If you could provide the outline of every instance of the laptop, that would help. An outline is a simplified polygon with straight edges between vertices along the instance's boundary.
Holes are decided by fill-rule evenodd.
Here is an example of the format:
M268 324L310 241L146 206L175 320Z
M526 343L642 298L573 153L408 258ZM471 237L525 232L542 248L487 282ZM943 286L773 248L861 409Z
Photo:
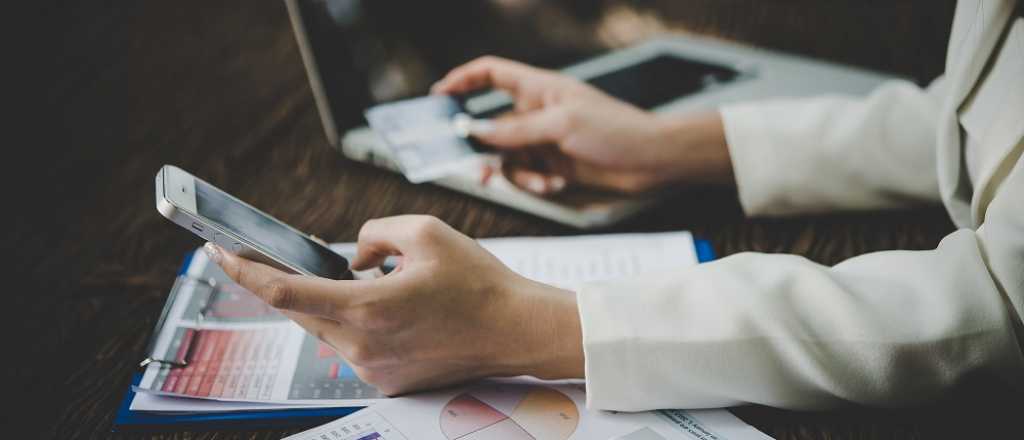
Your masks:
M611 95L648 110L661 113L683 112L715 108L725 103L780 97L804 97L823 94L865 95L882 83L898 77L863 69L699 36L672 34L656 38L631 47L611 51L564 67L562 72L588 82ZM350 80L319 66L335 66L341 61L334 58L344 53L342 33L330 27L341 27L345 23L332 15L332 3L349 4L348 0L285 0L293 28L329 144L348 158L397 172L397 168L381 139L365 125L339 133L339 128L347 125L337 116L347 104L342 91ZM519 189L501 176L494 176L485 187L480 184L480 170L467 169L431 182L431 183L580 229L604 228L638 213L668 196L668 192L631 196L586 189L574 189L553 197L539 197ZM511 108L511 98L498 90L465 98L462 102L466 112L475 117L491 117Z

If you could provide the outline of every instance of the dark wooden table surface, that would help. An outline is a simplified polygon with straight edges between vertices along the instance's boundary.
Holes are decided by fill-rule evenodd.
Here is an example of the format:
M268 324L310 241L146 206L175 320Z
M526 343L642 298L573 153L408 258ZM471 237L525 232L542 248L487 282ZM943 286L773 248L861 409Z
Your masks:
M4 335L9 347L3 359L3 438L276 438L295 431L110 434L114 413L140 358L182 255L202 243L158 215L154 208L152 178L160 164L177 164L290 223L332 241L349 241L366 219L402 213L433 214L474 237L572 234L578 231L428 185L413 186L397 176L340 157L327 146L282 2L278 1L214 1L142 2L89 0L46 3L25 19L36 41L25 74L43 85L31 90L32 106L25 107L26 142L7 148L5 198L18 209L5 210L4 226L9 291L5 293ZM871 2L787 2L691 0L686 1L604 2L559 1L505 16L478 1L406 2L364 1L364 31L390 38L390 44L419 54L421 79L404 92L413 94L452 65L489 51L554 66L568 57L624 43L660 29L684 29L903 74L922 83L941 72L953 1ZM878 249L928 249L953 228L941 207L786 219L744 219L732 189L696 188L684 191L649 214L612 228L615 232L689 229L713 242L720 256L743 251L792 252L826 264ZM915 408L895 410L852 408L821 413L802 413L755 407L734 409L740 417L777 438L848 439L975 437L1018 426L1022 400L989 379L981 376L954 389L946 399ZM352 101L353 125L367 102ZM353 81L374 82L365 72L353 71Z

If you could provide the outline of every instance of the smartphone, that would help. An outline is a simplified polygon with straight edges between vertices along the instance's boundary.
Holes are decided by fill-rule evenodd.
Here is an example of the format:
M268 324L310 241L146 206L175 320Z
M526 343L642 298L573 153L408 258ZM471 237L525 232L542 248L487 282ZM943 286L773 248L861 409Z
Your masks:
M299 231L177 167L164 165L156 175L156 200L157 210L168 219L204 239L218 245L229 252L273 266L287 272L333 279L351 279L351 273L346 259L328 248L321 240Z

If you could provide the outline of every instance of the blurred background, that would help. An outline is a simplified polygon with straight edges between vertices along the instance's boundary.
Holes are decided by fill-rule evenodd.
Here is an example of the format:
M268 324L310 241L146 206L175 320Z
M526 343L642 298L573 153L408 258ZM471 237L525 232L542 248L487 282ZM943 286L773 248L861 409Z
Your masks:
M320 128L315 126L315 108L283 1L222 1L131 2L120 0L34 2L17 6L31 11L9 15L14 19L19 79L12 93L21 99L15 132L24 133L3 179L24 190L9 194L19 206L12 231L46 230L42 237L34 233L14 233L13 249L52 247L54 242L80 234L70 229L102 219L68 221L61 213L114 200L136 182L106 182L114 169L137 166L149 173L162 163L177 163L199 173L229 151L233 167L251 170L266 166L290 144L302 144L300 149L327 149ZM347 79L347 106L335 116L355 126L362 123L362 112L369 104L422 94L449 69L481 54L495 54L547 67L564 66L585 57L668 32L696 33L903 75L923 85L941 73L955 0L862 1L770 0L454 0L439 2L384 0L327 0L314 3L335 19L339 52L330 58L331 69Z
M942 72L942 48L947 37L952 2L903 2L896 5L843 2L672 1L572 0L553 1L513 0L425 2L325 0L300 3L300 7L320 9L326 13L309 12L305 15L331 21L331 35L310 38L346 42L326 61L337 75L352 78L347 93L352 102L349 119L355 124L361 122L361 110L370 104L421 95L448 70L477 56L493 54L555 69L615 49L633 45L659 35L681 33L709 35L894 73L925 83ZM884 31L914 28L914 33ZM873 51L850 49L873 47ZM820 43L807 45L809 39Z

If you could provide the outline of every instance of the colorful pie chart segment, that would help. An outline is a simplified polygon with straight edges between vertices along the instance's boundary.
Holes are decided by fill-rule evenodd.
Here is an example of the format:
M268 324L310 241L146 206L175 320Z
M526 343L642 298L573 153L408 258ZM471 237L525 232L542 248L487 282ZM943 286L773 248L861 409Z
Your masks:
M536 439L548 439L557 440L568 439L575 430L579 420L579 414L575 404L565 395L550 388L539 387L528 392L509 417L522 427Z
M440 419L441 430L449 440L470 440L483 439L506 440L567 440L575 431L579 422L579 412L577 406L569 397L554 389L538 386L497 386L484 389L474 390L455 396L443 408Z

